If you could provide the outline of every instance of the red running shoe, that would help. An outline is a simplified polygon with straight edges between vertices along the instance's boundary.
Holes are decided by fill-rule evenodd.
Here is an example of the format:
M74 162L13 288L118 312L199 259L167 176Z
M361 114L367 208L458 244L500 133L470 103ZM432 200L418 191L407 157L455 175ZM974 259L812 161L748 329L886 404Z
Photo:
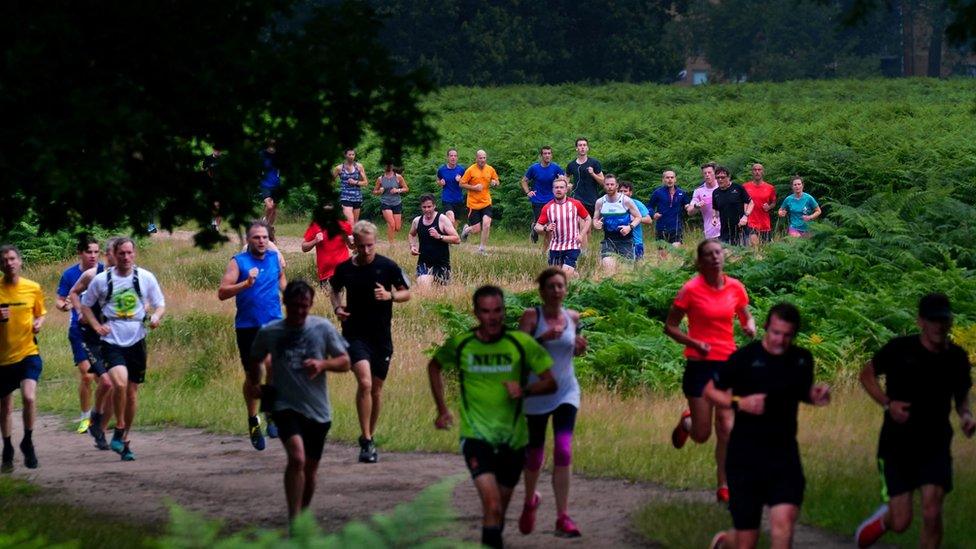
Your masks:
M730 498L730 494L728 486L722 486L717 489L716 496L718 503L728 503Z
M578 528L569 516L564 514L557 518L555 529L555 536L571 538L581 537L581 533Z
M535 492L531 502L524 505L521 515L518 522L519 531L524 535L530 534L534 529L536 517L536 512L541 502L541 497L539 493Z
M869 547L878 541L886 531L884 521L884 517L888 510L888 504L883 504L867 519L858 527L855 533L855 541L858 547L863 548Z
M685 444L690 434L691 411L686 409L682 413L678 423L674 429L671 436L672 445L677 449L681 449Z

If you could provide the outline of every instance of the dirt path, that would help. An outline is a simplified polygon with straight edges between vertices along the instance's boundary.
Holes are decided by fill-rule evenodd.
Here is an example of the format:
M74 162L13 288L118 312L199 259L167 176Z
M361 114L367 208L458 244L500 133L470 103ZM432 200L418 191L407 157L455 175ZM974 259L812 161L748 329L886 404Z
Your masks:
M68 431L61 417L41 416L34 435L42 467L29 472L17 457L15 475L42 487L41 497L94 510L125 510L119 517L127 520L160 523L167 521L166 499L211 517L222 517L232 527L256 526L283 527L285 522L282 480L284 453L274 440L265 452L255 452L246 439L179 428L135 432L132 446L139 460L122 464L114 453L95 450L88 437ZM458 455L427 453L383 453L377 466L355 463L355 448L329 443L321 465L318 491L312 505L322 527L331 532L351 519L363 519L415 497L424 488L449 475L467 473ZM557 543L577 546L598 544L602 547L628 547L652 545L632 529L632 515L650 500L678 498L709 501L709 493L670 491L654 485L617 480L576 477L573 487L574 517L585 536L579 540L561 540ZM540 482L544 503L539 512L537 532L529 536L518 535L515 523L519 506L514 503L507 516L506 543L511 547L550 547L556 539L552 535L555 518L550 486ZM472 484L464 480L455 490L454 501L466 539L476 540L480 534L480 507ZM799 547L842 547L847 541L808 527L801 527L796 540ZM512 502L520 502L523 495L519 486Z

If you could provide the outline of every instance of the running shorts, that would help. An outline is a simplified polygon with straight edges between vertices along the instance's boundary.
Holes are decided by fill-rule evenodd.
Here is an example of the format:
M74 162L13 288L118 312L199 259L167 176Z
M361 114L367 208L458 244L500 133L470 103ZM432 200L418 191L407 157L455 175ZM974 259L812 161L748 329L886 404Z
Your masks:
M254 340L260 328L256 327L252 328L235 328L237 346L242 367L247 371L248 365Z
M493 210L492 206L488 206L481 209L469 209L468 214L468 220L467 224L470 226L481 224L483 220L483 217L493 218Z
M686 367L683 375L682 388L686 397L691 398L699 398L703 396L704 389L708 382L714 380L719 369L725 365L725 361L693 360L689 359L686 363Z
M363 202L361 201L357 201L341 200L339 204L343 207L349 207L355 209L361 209Z
M365 360L369 362L371 375L385 381L387 377L393 352L393 348L392 341L382 341L352 338L348 338L349 345L348 350L351 364L354 365L358 362Z
M548 264L551 266L567 266L575 269L577 266L578 259L581 253L581 249L570 249L557 251L551 249L548 253Z
M327 435L331 426L331 422L319 423L291 409L273 411L272 418L277 427L280 440L284 443L295 435L302 437L305 459L312 461L319 461L322 456Z
M461 448L467 466L473 479L485 473L491 473L495 475L498 485L503 487L512 488L516 486L521 476L525 460L525 453L524 448L514 449L507 445L493 445L483 440L466 438L461 440Z
M43 367L43 363L40 355L29 355L20 361L9 365L0 366L0 398L5 397L20 388L21 382L28 379L38 381L41 375Z
M805 488L805 482L798 450L794 449L786 452L773 452L774 455L764 456L760 453L747 451L735 451L731 440L726 467L730 495L729 508L735 530L759 530L764 506L774 506L780 504L790 504L798 507L802 504Z
M655 239L659 241L663 241L672 244L681 242L683 237L682 230L678 229L676 230L670 230L656 231L655 235Z
M71 347L74 365L89 360L88 353L85 346L84 337L80 326L76 324L77 325L70 326L68 332L68 339Z
M947 494L953 490L952 471L952 460L950 450L948 446L944 448L928 452L926 456L919 453L905 452L897 455L886 457L878 457L878 466L882 482L882 496L885 502L893 496L911 492L925 485L934 485L942 487Z
M462 202L442 202L442 209L444 213L453 212L455 220L459 220L464 219L468 211L466 205Z
M381 205L381 210L388 210L395 214L402 214L402 204L398 204L396 205Z
M601 258L609 257L613 255L618 255L626 259L634 260L634 244L632 239L618 240L604 239L601 243Z
M133 345L128 347L121 347L105 342L102 345L102 354L107 371L118 366L124 366L128 372L128 381L139 384L144 383L145 379L147 360L145 338Z
M438 284L446 284L450 281L451 275L451 271L450 267L442 266L430 266L422 263L418 263L416 271L417 276L431 275Z

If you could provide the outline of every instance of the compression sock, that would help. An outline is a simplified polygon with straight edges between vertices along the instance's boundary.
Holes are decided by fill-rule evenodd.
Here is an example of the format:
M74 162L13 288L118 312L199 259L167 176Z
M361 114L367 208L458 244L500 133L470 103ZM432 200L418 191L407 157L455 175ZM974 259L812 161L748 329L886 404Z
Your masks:
M482 545L493 548L503 548L502 533L502 526L483 526L482 531Z
M116 427L114 430L113 435L113 440L123 440L124 434L124 430L125 429Z
M24 434L23 440L26 442L31 442L32 440L32 429L25 429Z

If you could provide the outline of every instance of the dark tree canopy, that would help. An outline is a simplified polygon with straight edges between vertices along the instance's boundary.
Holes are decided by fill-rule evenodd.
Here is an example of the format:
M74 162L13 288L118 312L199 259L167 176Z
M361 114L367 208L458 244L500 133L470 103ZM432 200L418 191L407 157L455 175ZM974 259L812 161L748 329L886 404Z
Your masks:
M333 198L328 167L341 158L343 147L355 146L368 130L376 134L384 157L398 161L408 147L426 148L435 135L419 102L433 87L422 72L396 72L388 51L378 41L379 20L366 2L350 0L326 5L281 0L218 2L73 2L9 2L0 7L0 115L0 193L4 204L0 235L31 210L36 213L41 231L96 225L142 227L154 215L164 228L191 218L206 226L210 219L212 197L219 196L223 217L237 226L252 217L261 169L259 153L271 137L278 142L277 162L286 189L307 182L322 205ZM201 172L201 158L210 145L226 152L212 181ZM216 242L218 234L209 230L198 235L198 243Z

